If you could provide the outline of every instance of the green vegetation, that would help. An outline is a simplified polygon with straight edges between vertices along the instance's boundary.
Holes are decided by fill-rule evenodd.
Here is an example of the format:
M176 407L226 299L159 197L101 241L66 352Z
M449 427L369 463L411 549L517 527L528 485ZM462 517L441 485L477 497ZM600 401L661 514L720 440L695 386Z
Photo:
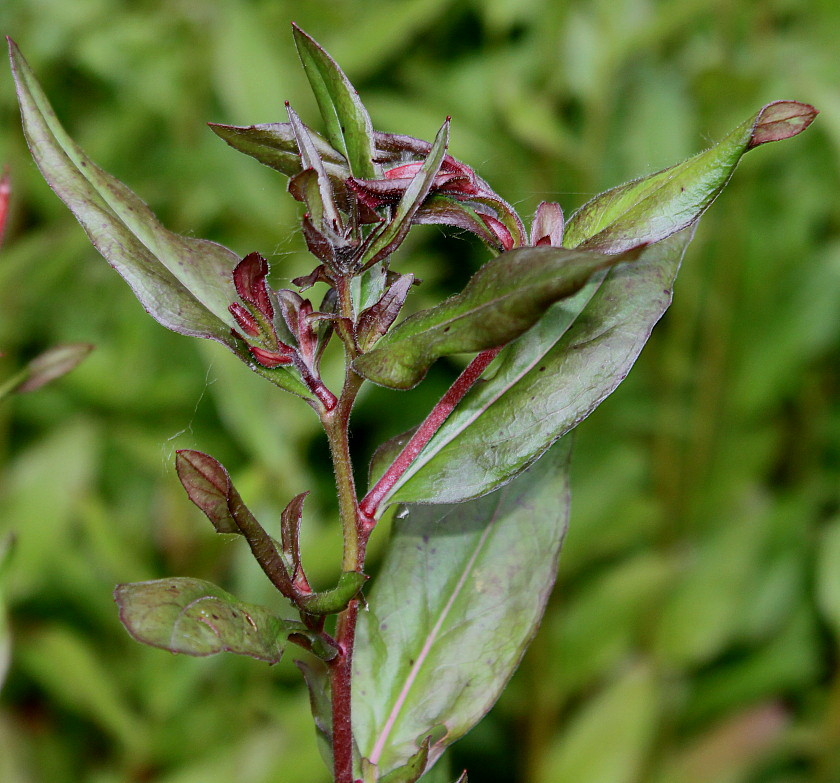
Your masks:
M377 127L432 139L444 115L453 113L451 150L504 194L529 193L517 211L529 215L544 197L561 201L568 213L604 187L677 162L774 97L800 98L823 109L819 124L795 143L747 157L729 189L701 224L678 283L678 297L625 385L579 430L572 474L574 506L559 579L542 632L495 711L451 751L454 771L468 765L478 783L832 783L840 774L840 679L836 673L840 635L840 376L840 216L837 205L840 110L834 38L840 15L833 5L778 1L743 10L717 2L549 2L251 2L118 4L115 0L7 0L0 9L0 30L19 40L70 133L99 163L132 186L173 230L271 256L275 286L309 270L294 210L282 177L232 152L202 124L207 120L233 124L284 120L284 98L312 117L316 111L287 38L291 17L324 43L360 87ZM0 263L0 381L51 344L88 341L98 347L72 375L0 408L0 550L10 529L17 539L0 576L15 646L0 705L0 781L208 783L326 780L298 674L287 659L272 670L248 659L188 659L135 645L120 626L109 596L114 584L182 573L219 583L247 602L272 603L272 590L240 548L216 539L184 495L172 469L175 449L199 447L220 457L258 517L275 520L291 495L313 486L303 544L310 580L321 588L335 583L339 555L329 465L316 423L218 346L185 340L154 325L39 178L23 145L10 77L0 77L0 159L10 162L13 189L11 219ZM414 231L404 252L423 283L410 304L419 309L462 287L484 256L477 243L429 228ZM361 455L403 428L402 403L426 411L460 368L442 359L406 398L372 386L359 403L354 446ZM338 355L324 371L335 386ZM379 531L371 543L374 558L385 537Z

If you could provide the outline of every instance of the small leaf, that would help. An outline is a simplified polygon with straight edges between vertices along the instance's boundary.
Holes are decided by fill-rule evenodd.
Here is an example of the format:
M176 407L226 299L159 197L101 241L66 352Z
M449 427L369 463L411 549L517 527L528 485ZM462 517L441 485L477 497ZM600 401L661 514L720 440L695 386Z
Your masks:
M209 123L209 128L232 147L254 158L260 162L290 177L300 173L305 167L301 162L295 135L291 123L276 123L246 126L237 126ZM312 143L323 161L328 175L335 180L342 182L351 174L342 155L334 150L327 141L310 128L304 126Z
M358 346L363 352L369 350L381 337L385 335L398 316L403 306L414 281L414 277L411 273L398 277L390 286L376 303L362 312L359 317L356 329L356 335Z
M327 129L327 136L331 145L348 161L352 176L363 178L374 178L376 174L374 163L374 136L371 120L356 91L342 70L317 42L293 24L294 39L304 69L311 86Z
M302 609L311 614L322 615L339 613L345 609L351 600L355 598L369 577L363 573L352 571L343 571L340 576L336 587L329 590L309 594L298 597L297 602Z
M289 634L298 631L301 625L275 616L264 608L244 603L217 586L202 580L186 578L171 578L144 582L118 585L113 596L120 610L120 619L133 638L142 643L174 652L197 656L204 656L225 652L247 655L274 664L281 659Z
M745 152L761 144L794 136L808 127L818 113L812 106L792 101L778 101L767 105L751 118L740 125L716 145L680 164L644 178L621 185L597 196L578 210L568 222L564 242L567 247L583 247L610 252L620 252L640 243L653 243L672 235L696 221L721 192Z
M427 767L432 738L429 736L422 742L418 751L410 758L406 764L392 771L380 779L378 783L415 783L421 778Z
M324 221L333 230L337 232L341 230L342 222L334 202L332 187L318 150L308 132L295 111L287 103L286 107L300 155L304 175L311 170L316 174L317 189L305 188L306 201L314 226L321 231Z
M370 611L360 611L353 675L354 731L361 753L386 774L405 765L418 751L418 738L426 736L441 723L446 732L433 738L428 763L433 764L445 747L466 733L490 709L518 663L539 622L555 577L557 561L567 521L569 442L565 442L504 489L473 502L451 506L409 506L398 514L383 566L368 599Z
M635 263L597 275L573 297L556 304L528 331L500 352L492 379L474 385L383 500L380 510L395 502L437 503L456 502L482 495L506 483L536 459L555 441L586 417L617 387L634 363L652 329L670 303L672 287L681 259L693 233L693 228L644 249ZM554 253L554 248L540 248L512 251Z
M281 533L282 549L287 563L291 564L292 582L297 588L304 591L309 591L309 585L301 561L299 537L304 502L309 492L307 491L294 497L284 509L281 515Z
M420 382L431 364L439 357L455 353L479 351L508 343L533 326L551 305L576 293L594 273L605 268L637 257L637 252L620 256L550 247L516 249L502 254L481 267L461 293L432 308L409 317L383 338L372 351L359 357L354 364L354 369L369 380L391 388L408 389Z
M449 117L440 128L425 160L408 184L397 205L392 218L369 245L361 260L363 267L368 267L392 254L407 236L413 218L428 195L444 160L449 138Z
M229 250L212 242L177 235L165 229L141 200L120 182L97 167L65 133L27 63L14 43L9 39L10 55L26 138L35 161L50 186L76 216L97 249L126 280L147 311L163 325L182 334L213 339L233 347L230 331L235 325L227 306L236 299L230 274L240 259Z
M563 246L564 218L562 209L559 204L552 202L541 202L538 206L531 229L530 244L534 246L546 244L557 247Z
M204 512L218 533L239 533L246 539L256 560L271 581L284 596L292 597L293 591L291 577L277 545L262 527L244 503L232 483L228 472L217 460L201 452L190 450L178 450L176 458L176 469L182 484L193 503Z
M445 195L436 194L427 198L413 218L414 223L420 225L446 225L472 232L488 245L498 252L504 249L503 245L496 233L490 230L479 213L467 204Z
M35 391L56 379L62 377L77 367L93 349L93 345L86 343L72 343L52 347L31 360L22 370L0 388L0 398L11 392L22 393L27 393Z

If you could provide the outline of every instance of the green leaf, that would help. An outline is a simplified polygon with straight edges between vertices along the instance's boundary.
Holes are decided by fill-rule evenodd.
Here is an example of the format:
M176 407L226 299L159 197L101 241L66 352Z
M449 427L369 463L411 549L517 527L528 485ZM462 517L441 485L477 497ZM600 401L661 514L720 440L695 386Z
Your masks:
M227 308L237 299L231 272L240 259L231 251L210 241L180 236L165 229L141 200L123 184L97 167L66 134L29 67L16 45L9 39L10 56L26 136L33 158L50 186L74 214L97 249L128 283L146 310L164 326L182 334L213 339L234 347L231 331L236 325Z
M571 217L566 228L564 245L568 247L584 247L610 252L620 252L641 243L653 243L672 235L696 221L722 191L744 153L752 148L768 142L792 137L803 131L818 114L812 106L792 101L778 101L767 105L755 115L740 125L716 145L682 163L647 177L624 184L599 195L586 204Z
M501 486L538 458L552 443L579 423L618 386L637 358L652 329L670 303L673 283L682 257L694 231L690 229L644 249L637 261L593 278L578 294L551 307L535 326L500 352L494 376L471 389L386 497L379 509L393 502L439 503L457 502L483 494ZM534 248L549 253L553 248Z
M406 764L392 771L380 779L380 783L416 783L421 777L425 771L427 766L432 738L428 735L420 745L420 749L410 758Z
M302 673L309 693L310 707L316 730L319 750L328 768L332 770L333 766L332 745L332 716L331 695L329 670L324 662L318 660L310 661L295 660L295 664Z
M490 709L518 663L539 622L554 581L558 557L567 521L569 444L565 441L507 488L479 500L460 505L406 507L397 517L393 535L380 573L369 598L369 611L360 612L354 667L354 731L361 753L386 774L406 764L418 751L418 741L442 723L446 734L433 738L429 762L434 763L444 748L466 733Z
M365 179L375 177L374 154L374 136L371 120L356 91L342 70L320 45L293 23L294 40L302 63L327 128L327 136L331 145L344 156L348 162L353 176Z
M408 389L420 382L431 364L438 358L449 354L478 351L507 343L532 327L552 304L575 293L583 287L592 275L605 268L636 257L638 252L621 256L549 247L526 247L503 253L482 266L461 292L437 306L411 316L382 338L373 350L359 357L354 364L354 369L365 378L391 388Z
M121 621L133 638L142 643L174 652L197 656L206 656L224 652L247 655L273 664L281 659L288 635L300 631L302 624L285 620L274 615L265 608L244 603L217 586L203 580L188 578L170 578L143 582L118 585L113 595L119 608Z
M365 252L361 261L363 267L371 266L391 254L402 242L409 232L413 218L428 195L435 178L439 171L445 156L449 140L449 130L450 122L448 117L439 130L426 159L409 184L396 207L392 218L375 238Z

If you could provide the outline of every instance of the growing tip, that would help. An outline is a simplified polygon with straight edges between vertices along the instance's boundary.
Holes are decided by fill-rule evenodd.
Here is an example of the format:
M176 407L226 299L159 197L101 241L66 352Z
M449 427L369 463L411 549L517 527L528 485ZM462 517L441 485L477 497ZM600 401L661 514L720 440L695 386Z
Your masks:
M748 148L750 149L765 143L787 139L797 135L806 129L814 120L818 112L812 105L795 101L779 100L766 105L757 115Z

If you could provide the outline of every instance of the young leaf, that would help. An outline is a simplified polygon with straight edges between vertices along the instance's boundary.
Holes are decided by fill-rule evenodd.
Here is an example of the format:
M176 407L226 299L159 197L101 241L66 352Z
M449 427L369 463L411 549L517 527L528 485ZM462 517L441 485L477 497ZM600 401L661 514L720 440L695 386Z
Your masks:
M405 302L415 277L411 274L399 275L376 303L362 312L359 317L356 329L356 339L360 350L365 351L375 344L388 330L398 316Z
M288 635L299 630L302 625L275 616L264 608L244 603L217 586L202 580L186 578L172 578L118 585L113 594L120 611L120 620L132 636L139 642L171 651L196 656L204 656L225 652L247 655L273 664L281 659Z
M0 399L12 392L21 393L33 392L56 379L72 371L90 352L94 347L89 343L72 343L70 344L58 345L48 349L33 359L19 372L6 382L0 385Z
M147 311L163 325L182 334L213 339L232 347L234 343L230 331L236 324L228 311L229 304L237 299L230 274L240 259L233 252L213 242L180 236L165 229L141 200L123 184L97 167L65 133L29 67L16 45L9 39L10 56L25 133L33 158L50 186L76 216L97 249L126 280Z
M380 509L393 502L439 503L457 502L484 494L506 483L541 455L555 441L581 421L616 388L636 360L653 327L670 304L673 283L683 255L694 231L690 229L645 249L633 264L593 278L578 294L553 306L535 326L500 352L495 376L471 389L380 504ZM542 252L552 252L551 248L534 248Z
M411 180L397 205L392 219L372 241L361 259L362 267L368 267L391 254L404 240L410 229L412 220L430 191L444 159L449 139L449 119L447 118L438 132L427 157Z
M356 91L342 70L317 42L293 24L294 38L298 53L311 86L327 129L327 136L331 145L344 156L350 167L352 176L371 179L377 175L374 164L374 136L371 120Z
M461 293L432 308L409 317L379 341L374 349L356 360L353 367L359 374L381 385L399 389L408 389L420 382L431 364L438 358L448 354L477 351L502 345L514 339L534 325L552 304L577 292L593 274L605 268L636 257L637 253L616 255L549 247L528 247L503 253L480 268Z
M207 123L211 130L233 148L248 155L287 176L292 177L301 172L305 167L301 162L294 131L290 123L275 123L246 126L235 126L213 123ZM350 171L343 157L330 146L328 142L310 128L304 127L324 164L327 174L333 179L343 183L346 178L350 176Z
M809 126L818 113L812 106L794 101L776 101L765 106L754 116L740 125L716 145L682 163L647 177L627 183L602 193L586 204L572 216L567 225L564 242L565 247L583 247L610 252L620 252L640 243L654 243L692 224L716 198L728 181L743 154L750 149L765 143L795 136Z
M555 576L557 561L567 521L569 445L566 441L505 489L473 502L451 506L411 506L398 515L385 561L369 598L369 611L360 612L353 676L354 730L360 752L386 774L406 764L418 751L417 740L442 723L445 733L434 736L428 763L434 763L445 747L467 732L490 709L518 663L539 622Z
M429 735L420 745L420 749L410 758L406 764L393 770L380 779L379 783L415 783L421 778L427 767L432 738Z

